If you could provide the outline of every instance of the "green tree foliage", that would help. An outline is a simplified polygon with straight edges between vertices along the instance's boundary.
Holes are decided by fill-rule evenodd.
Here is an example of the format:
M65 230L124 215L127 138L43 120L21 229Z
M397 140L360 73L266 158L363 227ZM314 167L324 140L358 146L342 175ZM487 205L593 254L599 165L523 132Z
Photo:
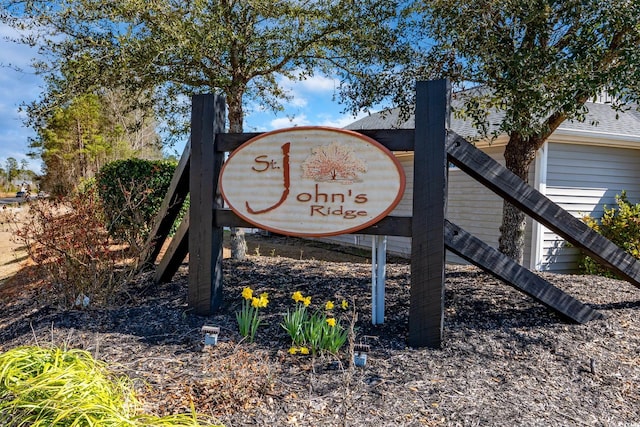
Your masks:
M590 216L586 216L582 219L592 228L636 258L640 259L640 203L633 204L629 202L625 191L616 196L616 206L608 208L604 206L604 213L601 219L594 218ZM588 256L583 256L580 263L580 269L588 274L596 274L611 277L615 277L612 273Z
M122 87L129 94L147 93L165 114L162 119L170 119L174 113L181 113L179 98L195 93L220 92L225 94L229 106L228 117L231 132L242 131L245 99L258 101L261 108L282 109L281 102L289 97L279 84L279 78L304 79L319 71L333 72L335 67L349 67L349 61L344 61L345 45L371 50L376 43L382 50L396 35L391 23L395 18L397 2L385 0L327 0L304 2L289 0L204 1L177 2L170 0L147 2L124 0L105 2L99 0L31 1L2 0L5 10L3 21L30 32L20 41L39 44L45 57L35 63L37 71L47 77L47 90L40 103L49 106L78 93L92 93L97 88ZM37 118L46 113L41 108L32 111ZM338 55L336 47L344 48Z
M74 190L81 182L94 176L104 164L115 159L126 158L143 152L134 150L131 144L127 143L123 128L116 123L114 114L108 110L105 98L91 94L75 97L68 106L55 109L48 118L45 126L37 129L39 135L31 141L30 147L43 160L45 173L42 186L57 195L65 195ZM156 147L155 156L160 154ZM148 149L145 154L150 154Z
M25 185L25 189L30 190L35 189L29 184L35 184L39 179L36 173L30 170L29 169L28 162L24 159L19 162L13 157L8 157L0 166L0 188L4 191L14 191L21 188L24 183L29 185Z
M184 131L186 114L184 98L195 93L216 92L224 94L228 105L228 123L230 132L242 132L244 127L244 107L248 100L257 102L259 108L278 110L290 95L278 84L280 78L304 79L319 71L334 72L336 67L350 68L354 62L345 59L345 52L356 52L358 59L368 60L366 52L394 45L386 42L395 38L396 2L387 0L323 0L302 2L294 0L199 0L184 2L165 0L150 2L123 0L105 2L101 0L29 1L3 0L6 12L3 20L14 26L32 29L22 41L41 43L47 59L36 64L38 71L48 77L48 88L40 103L30 110L35 120L50 109L42 107L69 97L72 93L92 93L95 88L123 87L133 100L140 99L139 94L152 94L153 105L174 132ZM242 249L237 257L245 257Z
M555 129L566 119L583 120L586 112L585 101L605 91L614 98L613 107L623 111L627 104L637 99L640 80L640 2L636 0L619 0L604 2L597 0L433 0L415 2L404 10L398 26L405 41L411 41L412 53L399 63L398 57L372 54L372 62L361 64L361 74L348 75L343 93L351 98L350 105L354 108L391 98L396 105L411 105L415 78L448 77L460 87L482 86L484 90L469 92L463 106L457 113L470 118L485 135L506 134L509 139L504 153L507 167L526 182L529 167L539 149ZM505 204L501 229L500 249L513 258L521 260L524 240L525 215L509 204ZM499 123L487 123L488 112L497 110L503 111Z
M59 108L52 115L46 128L40 129L39 138L31 142L31 147L41 149L41 156L44 163L47 177L43 184L55 194L66 194L75 189L78 184L87 177L92 176L100 162L106 155L107 149L101 130L101 124L98 97L90 95L78 98L68 108Z
M19 175L20 171L17 160L12 157L10 157L6 159L5 166L5 173L6 173L9 184Z

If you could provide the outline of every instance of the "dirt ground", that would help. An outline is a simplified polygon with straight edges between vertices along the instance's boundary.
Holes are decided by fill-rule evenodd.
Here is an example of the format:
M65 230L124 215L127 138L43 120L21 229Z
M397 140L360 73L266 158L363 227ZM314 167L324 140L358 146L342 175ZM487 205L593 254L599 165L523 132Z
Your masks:
M17 205L0 205L0 284L18 272L26 261L26 252L19 242L14 239L14 232L17 225L16 221L24 214L25 208Z
M326 243L321 241L304 239L292 237L272 235L268 235L262 232L246 234L247 246L247 254L253 256L278 257L288 258L296 260L319 260L331 262L346 263L371 263L371 250ZM390 259L394 262L406 262L407 260L391 256ZM225 240L225 258L229 257L228 242Z

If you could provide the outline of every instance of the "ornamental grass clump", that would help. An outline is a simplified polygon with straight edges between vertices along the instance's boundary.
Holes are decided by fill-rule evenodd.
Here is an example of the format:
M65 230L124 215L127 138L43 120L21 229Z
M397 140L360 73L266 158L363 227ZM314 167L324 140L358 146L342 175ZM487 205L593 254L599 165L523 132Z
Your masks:
M289 354L309 354L309 349L312 354L325 351L336 355L347 339L348 332L341 324L333 312L335 305L332 301L325 302L324 309L309 313L308 308L311 303L311 297L303 295L299 290L291 295L297 305L294 311L287 310L281 325L287 332L293 342ZM345 311L349 305L344 300L341 305Z
M131 380L127 377L114 375L109 372L105 364L94 359L87 351L55 348L48 349L35 346L23 346L0 354L0 425L10 427L33 426L37 427L52 426L99 426L103 427L170 426L201 426L196 413L158 417L140 413L140 404L134 394Z
M242 292L243 299L241 310L235 314L238 325L240 334L251 342L253 342L258 328L261 323L261 320L259 314L259 308L265 308L268 304L268 294L265 292L258 297L253 296L253 291L250 287L245 287Z

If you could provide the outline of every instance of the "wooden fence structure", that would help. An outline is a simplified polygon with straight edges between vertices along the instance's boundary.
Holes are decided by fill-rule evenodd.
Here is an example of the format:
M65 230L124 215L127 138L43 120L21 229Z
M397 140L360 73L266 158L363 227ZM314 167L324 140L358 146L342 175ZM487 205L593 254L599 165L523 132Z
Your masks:
M414 151L413 217L387 216L377 223L357 232L361 234L406 236L412 238L409 322L409 346L440 348L443 333L445 266L445 249L449 250L555 311L568 320L581 323L601 317L600 313L572 297L446 219L447 185L447 169L450 162L551 230L640 289L640 262L578 220L481 151L447 128L450 100L450 89L447 80L419 82L416 87L415 129L391 130L362 130L357 132L375 139L391 151ZM154 262L186 197L190 194L189 215L182 222L156 269L155 281L169 281L189 253L189 281L188 304L195 314L210 315L220 306L222 299L222 240L224 227L254 227L224 207L218 188L218 179L225 156L259 133L224 134L225 108L223 97L216 95L196 95L192 99L191 138L185 149L147 243L146 261Z

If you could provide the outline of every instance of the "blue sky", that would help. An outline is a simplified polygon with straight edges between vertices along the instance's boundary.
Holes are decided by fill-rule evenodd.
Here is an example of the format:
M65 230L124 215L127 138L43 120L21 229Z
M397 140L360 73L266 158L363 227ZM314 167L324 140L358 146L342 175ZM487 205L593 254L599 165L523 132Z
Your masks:
M7 66L11 65L28 69L31 58L36 54L33 49L5 41L5 37L15 34L6 26L0 23L0 63L2 67L0 71L0 164L4 166L7 158L13 157L20 163L22 159L27 159L34 170L40 166L27 158L26 154L28 150L28 138L33 136L33 132L23 126L22 118L18 111L21 103L35 100L39 92L40 79L29 72L23 73L15 71Z
M4 167L7 157L14 157L19 163L24 159L28 160L32 170L40 173L40 163L27 158L28 140L35 133L23 125L21 114L18 111L21 104L34 101L40 93L42 81L30 71L29 65L36 52L30 48L5 41L5 37L12 35L14 31L0 23L0 99L0 164ZM313 125L322 126L343 127L356 119L350 114L342 114L343 106L333 99L337 94L338 81L322 76L316 76L297 83L282 78L281 83L293 97L286 105L285 111L276 115L271 112L262 111L259 105L250 103L246 108L245 130L249 132L266 131L292 126ZM9 63L25 70L27 72L18 72L6 67ZM182 153L183 146L177 145L170 152Z

